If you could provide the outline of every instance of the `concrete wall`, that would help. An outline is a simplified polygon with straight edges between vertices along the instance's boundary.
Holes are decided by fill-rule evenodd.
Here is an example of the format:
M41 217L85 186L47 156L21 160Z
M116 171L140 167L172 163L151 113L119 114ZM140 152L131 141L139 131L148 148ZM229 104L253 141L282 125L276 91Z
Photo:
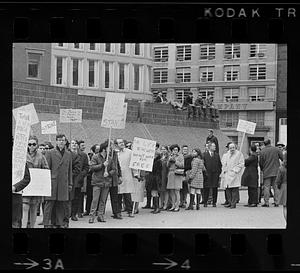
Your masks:
M78 95L77 89L27 83L14 81L13 84L13 109L33 102L38 113L48 113L59 114L61 108L77 108L82 109L83 119L97 120L101 120L104 104L105 97ZM181 112L173 110L170 105L163 105L129 99L126 95L126 100L128 103L127 117L126 122L140 122L151 124L158 124L178 126L189 127L218 128L218 122L212 122L208 120L187 120L187 111Z

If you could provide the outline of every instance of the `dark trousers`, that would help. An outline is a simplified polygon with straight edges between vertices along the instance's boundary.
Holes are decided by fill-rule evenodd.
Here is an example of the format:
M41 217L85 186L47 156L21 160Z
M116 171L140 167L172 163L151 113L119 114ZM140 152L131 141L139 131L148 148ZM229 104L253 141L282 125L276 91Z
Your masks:
M263 180L264 186L264 202L267 204L269 204L270 193L271 185L274 191L274 203L277 204L278 204L278 199L279 191L276 183L275 182L276 177L268 177Z
M217 200L218 192L218 188L216 187L210 188L206 188L205 186L203 193L203 200L204 204L207 204L209 197L210 190L212 193L212 203L215 204L216 204Z
M72 201L71 202L71 214L72 216L76 216L76 215L79 211L80 204L82 192L81 194L81 188L75 188L74 191L74 197Z
M90 213L91 205L93 197L93 188L91 184L91 178L87 178L86 195L86 200L85 211L88 213Z
M64 220L65 218L66 210L69 201L45 200L45 204L43 222L44 226L54 225L59 226L63 226L65 222Z
M63 207L64 205L64 224L68 225L69 223L69 218L71 217L72 205L72 201L74 200L67 200L69 201L65 201Z
M121 213L121 206L119 206L118 195L118 186L114 186L110 187L109 191L110 195L111 205L113 214L116 215Z
M129 213L131 213L133 208L133 202L132 204L131 194L129 193L126 193L122 194L118 194L118 202L120 209L122 206L122 197L124 198L125 208L125 210Z
M239 187L234 187L232 188L226 188L226 192L229 204L232 206L235 206L238 201L239 197Z
M182 184L182 189L180 189L180 203L181 205L186 204L186 202L188 191L188 183L185 179Z
M151 207L151 201L152 197L151 190L150 190L146 188L146 197L147 201L146 205L147 207Z
M248 204L258 204L258 188L256 187L248 187Z
M22 226L23 206L22 197L22 196L23 195L19 194L12 193L12 228L21 228Z

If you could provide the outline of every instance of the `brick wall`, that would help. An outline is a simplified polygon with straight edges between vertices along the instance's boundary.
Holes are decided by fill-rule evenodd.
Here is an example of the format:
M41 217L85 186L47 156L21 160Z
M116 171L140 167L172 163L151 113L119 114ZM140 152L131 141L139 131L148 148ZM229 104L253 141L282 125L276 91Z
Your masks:
M105 97L78 95L77 89L67 88L45 85L44 85L13 81L13 109L29 103L34 103L36 111L39 113L50 113L59 114L59 110L62 108L78 108L82 109L83 119L96 120L101 120ZM218 128L218 122L212 122L205 120L187 120L187 112L175 110L169 105L163 105L150 103L148 102L144 103L134 100L126 99L128 105L126 122L135 122L139 121L144 123L190 127L214 128Z

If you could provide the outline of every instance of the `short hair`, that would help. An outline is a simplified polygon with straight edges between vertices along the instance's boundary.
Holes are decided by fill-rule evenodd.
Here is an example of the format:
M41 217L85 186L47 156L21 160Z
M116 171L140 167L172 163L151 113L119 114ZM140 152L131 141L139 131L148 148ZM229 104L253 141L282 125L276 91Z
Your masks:
M93 152L94 154L96 150L96 146L100 145L98 144L94 144L91 148L91 149Z
M60 137L61 138L65 137L66 139L67 140L66 136L64 135L66 134L58 134L56 135L56 139L57 141Z
M231 144L233 144L236 149L237 147L237 146L233 141L228 144L228 149Z
M35 135L31 135L31 137L30 135L28 141L31 140L35 140L38 145L38 139Z
M40 147L42 146L45 147L45 144L43 143L41 143L37 146Z
M257 146L254 144L253 143L250 147L250 149L252 152L256 152L257 150Z
M212 147L210 146L214 144L216 147L216 143L212 142L208 142L208 147ZM229 146L229 145L228 144L228 146Z
M102 151L107 149L108 145L108 143L106 140L105 142L100 144L100 151L98 152L102 152Z
M114 142L117 146L118 142L118 140L122 140L124 143L125 145L125 140L121 138L116 138L114 141Z
M189 148L188 147L187 143L186 145L185 143L183 146L182 144L182 149L185 147Z
M71 139L71 143L73 141L75 141L78 146L78 141L75 139Z
M229 144L232 142L228 142L225 147L228 148L229 148Z
M208 129L208 131L213 133L213 129Z
M178 144L174 144L169 147L169 148L171 152L172 152L174 148L178 148L178 153L180 150L180 148Z
M77 141L78 146L81 146L79 145L86 142L84 140L81 140Z
M47 141L43 143L46 145L44 146L48 145L49 149L55 148L54 147L51 142Z
M271 144L271 140L270 139L266 139L265 141L264 139L264 143L265 147L266 145L270 145Z
M159 148L160 146L160 145L157 141L156 143L156 148Z

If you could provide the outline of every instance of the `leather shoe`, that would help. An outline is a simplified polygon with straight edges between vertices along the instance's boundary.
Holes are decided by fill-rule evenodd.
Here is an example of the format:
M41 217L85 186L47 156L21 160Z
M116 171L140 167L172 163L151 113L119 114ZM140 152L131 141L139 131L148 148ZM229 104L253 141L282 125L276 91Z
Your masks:
M225 205L223 206L230 204L227 202L225 202L220 205Z
M94 218L90 218L88 222L90 223L94 223Z
M216 207L216 204L213 204L213 207Z
M250 204L249 207L257 207L257 204Z
M249 204L245 204L244 207L249 207L250 205Z
M226 205L223 206L227 208L231 207L231 205L229 204Z
M235 209L237 207L234 205L229 207L231 208L229 209Z
M274 204L274 207L279 207L279 205L278 204Z
M269 204L263 204L262 207L269 207Z
M78 213L78 218L83 218L83 214L82 213Z
M78 221L78 219L74 214L72 217L71 215L71 220L76 221Z
M90 214L88 212L84 212L83 215L84 216L88 216Z
M145 209L150 209L151 207L147 205L141 208Z
M207 204L204 204L204 207L207 207Z
M180 210L180 208L176 208L178 209L174 209L174 212L179 212Z
M106 222L104 219L103 215L99 215L97 218L97 221L100 222Z

